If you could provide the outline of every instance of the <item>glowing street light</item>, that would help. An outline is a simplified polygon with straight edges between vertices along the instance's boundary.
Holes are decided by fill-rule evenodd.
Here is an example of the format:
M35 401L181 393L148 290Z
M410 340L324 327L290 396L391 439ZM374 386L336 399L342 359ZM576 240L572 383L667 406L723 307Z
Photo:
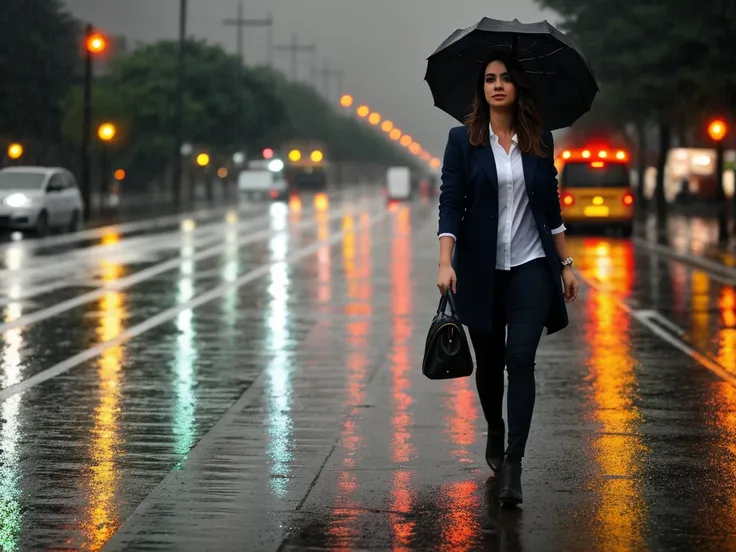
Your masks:
M405 135L401 138L400 143L400 145L404 147L408 147L412 144L413 140L413 138L409 135Z
M102 34L98 32L95 32L88 35L86 41L86 48L89 53L93 54L98 55L104 52L107 48L107 41L106 37Z
M383 122L381 127L384 132L389 133L394 127L393 122L389 120L387 120Z
M370 112L370 110L368 106L362 105L358 107L356 112L359 117L364 118L368 116Z
M434 169L439 169L441 165L441 163L439 159L435 157L430 160L430 167Z
M727 126L725 122L720 119L716 119L709 124L708 129L708 133L711 138L712 139L717 142L721 142L725 136L727 132Z
M7 153L9 158L15 160L19 159L23 154L24 150L21 144L17 143L12 143L8 148Z
M124 180L126 176L126 173L124 169L117 169L114 174L114 176L115 180L120 181Z
M392 140L397 141L401 139L402 133L400 129L396 128L394 128L394 129L390 131L389 136Z
M381 115L375 112L371 113L368 120L373 125L377 125L381 120Z
M206 167L210 162L210 156L206 153L201 153L197 156L196 160L197 164L201 167Z
M350 95L348 94L344 94L340 99L340 105L346 108L348 108L352 106L354 102L354 98Z
M410 144L409 149L409 150L412 154L417 155L421 152L421 146L418 142L414 142Z
M98 129L98 137L104 142L109 142L113 140L116 134L117 130L115 126L111 123L105 123L100 125Z

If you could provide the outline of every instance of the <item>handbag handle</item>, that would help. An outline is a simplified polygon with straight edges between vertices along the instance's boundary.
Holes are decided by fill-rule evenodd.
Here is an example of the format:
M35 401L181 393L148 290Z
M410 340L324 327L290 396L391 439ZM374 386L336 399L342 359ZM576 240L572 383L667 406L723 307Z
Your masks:
M444 313L446 308L449 302L451 314L456 317L456 310L454 300L454 296L453 292L448 288L442 296L439 303L437 314Z

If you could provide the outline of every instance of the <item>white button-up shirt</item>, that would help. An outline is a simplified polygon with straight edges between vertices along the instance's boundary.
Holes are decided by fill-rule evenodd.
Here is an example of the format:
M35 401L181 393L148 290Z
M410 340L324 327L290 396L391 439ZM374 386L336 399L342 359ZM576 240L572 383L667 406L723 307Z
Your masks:
M541 241L526 191L521 152L518 148L518 135L513 136L509 153L505 152L493 130L490 126L490 144L494 157L498 179L498 226L496 260L496 269L506 270L546 256ZM566 229L564 225L552 230L552 234L562 233ZM456 239L453 234L440 234L450 236Z

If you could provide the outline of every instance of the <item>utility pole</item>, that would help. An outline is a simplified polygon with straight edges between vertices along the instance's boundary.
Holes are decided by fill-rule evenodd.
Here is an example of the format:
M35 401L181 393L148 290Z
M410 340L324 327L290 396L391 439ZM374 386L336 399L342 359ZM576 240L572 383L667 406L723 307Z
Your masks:
M269 39L267 56L269 57L269 63L270 65L271 51L272 46L270 41L271 34L270 30L273 25L273 19L269 11L267 19L245 19L243 13L243 2L238 3L237 17L234 19L226 19L222 21L225 26L235 26L237 29L237 50L241 63L245 63L244 56L244 43L243 36L245 27L268 27L269 31Z
M321 76L323 80L322 83L322 90L325 97L328 101L330 98L330 82L332 78L336 78L338 83L338 93L342 94L342 87L343 71L339 69L330 70L329 63L326 59L323 62L323 67L321 70L313 69L313 76Z
M297 57L299 52L313 52L317 49L315 44L299 44L298 42L296 33L292 33L292 39L291 44L281 45L277 45L272 48L276 51L287 51L291 53L291 80L297 81L298 63Z

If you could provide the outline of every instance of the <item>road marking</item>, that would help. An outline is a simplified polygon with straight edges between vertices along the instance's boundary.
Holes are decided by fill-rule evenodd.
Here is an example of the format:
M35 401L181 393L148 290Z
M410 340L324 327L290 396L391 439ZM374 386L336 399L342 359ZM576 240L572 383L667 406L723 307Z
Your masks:
M0 324L0 334L12 329L30 325L53 317L72 309L100 299L109 291L120 291L176 268L180 266L183 260L200 261L215 256L225 250L228 246L219 238L220 243L199 252L190 257L180 256L147 268L115 281L109 282L99 289L72 298L43 309L35 311L11 321ZM245 246L268 238L274 231L267 227L265 230L249 235L242 241L238 241L238 250ZM290 226L284 229L306 229L317 226L318 220L310 218ZM244 231L249 231L250 227L263 225L263 221L252 221L243 225ZM337 211L329 215L328 220L332 221L344 215L342 211Z
M323 247L336 245L344 236L344 230L339 230L334 236L297 250L283 259L268 262L242 275L232 282L226 282L180 305L167 309L137 325L130 328L114 338L98 344L67 359L23 381L8 387L0 391L0 401L27 390L41 383L67 372L80 364L98 356L108 349L122 344L148 331L174 319L180 312L198 307L222 296L232 289L237 289L250 282L268 274L274 264L292 264L315 253ZM370 215L371 219L367 226L373 226L388 217L392 213L384 208L383 212Z
M680 327L659 312L653 309L640 309L632 308L632 311L637 313L639 316L658 323L667 328L673 333L681 337L686 334L686 330Z
M684 341L676 334L680 329L660 314L652 315L654 311L646 309L642 310L633 309L630 305L613 293L604 289L581 271L577 271L584 283L597 292L610 296L616 303L622 309L660 338L696 361L713 373L736 387L736 376L721 365L692 347ZM654 322L655 319L659 321L666 320L675 330L674 332L663 327L669 325L666 323L662 325Z
M654 243L648 240L640 238L633 238L632 241L636 246L662 256L673 258L681 262L698 268L708 273L712 278L720 283L732 286L736 286L736 269L708 259L693 254L680 252L676 251L670 247Z
M96 257L109 258L117 252L133 251L137 254L145 252L154 252L179 245L183 233L177 229L173 231L160 233L154 236L148 235L123 238L117 243L109 244L96 244L69 252L46 256L31 257L25 266L14 269L0 269L0 282L14 281L33 278L40 274L48 276L49 266L53 266L55 279L64 276L76 276L81 264L97 263ZM194 246L208 245L221 239L220 234L227 224L224 220L195 228L190 234L197 242ZM247 222L239 222L238 229L245 224L253 226L265 225L269 218L268 213L257 216L253 213L248 213ZM30 250L21 242L15 245L20 249L20 255L24 255ZM303 216L312 216L314 209L304 211ZM74 273L61 274L63 268Z
M201 209L193 212L170 215L125 223L105 225L67 234L38 238L24 239L20 241L0 244L0 252L12 247L22 244L26 247L35 249L49 246L64 245L93 238L100 238L112 231L121 234L168 225L187 219L199 220L223 216L229 209L225 207L213 209Z

